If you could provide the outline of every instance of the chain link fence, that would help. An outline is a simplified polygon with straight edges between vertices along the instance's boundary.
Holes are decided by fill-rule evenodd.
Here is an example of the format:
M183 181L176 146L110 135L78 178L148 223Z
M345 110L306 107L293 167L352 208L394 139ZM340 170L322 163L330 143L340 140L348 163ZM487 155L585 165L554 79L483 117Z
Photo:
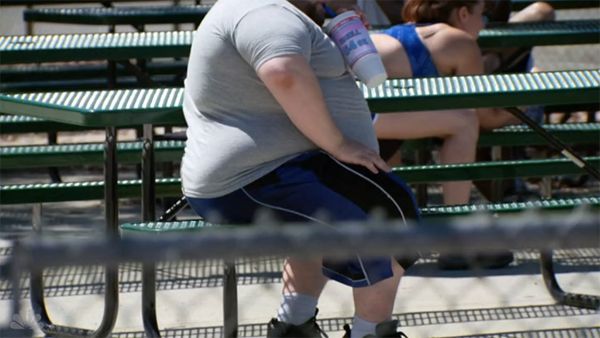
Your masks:
M157 261L157 313L165 337L222 337L223 265L219 257L229 260L234 259L238 277L239 337L260 337L266 335L266 323L276 312L280 296L282 256L288 254L325 254L331 257L344 257L357 251L364 255L397 254L419 250L423 256L404 278L397 297L394 318L399 320L402 330L411 337L600 337L598 298L600 294L600 221L596 210L578 210L569 215L532 212L516 216L477 215L452 221L437 221L409 229L388 226L374 226L381 221L372 221L373 226L353 225L338 228L335 232L317 227L257 227L220 231L207 231L197 236L156 236L128 238L118 243L96 238L62 239L31 239L1 252L23 272L45 266L45 294L52 317L56 322L93 328L101 318L104 270L98 263L119 263L121 311L113 337L145 337L140 321L141 263ZM332 337L343 336L342 326L351 322L353 311L351 289L330 281L319 303L319 324ZM439 252L471 253L506 248L514 249L515 260L503 269L439 270L436 263ZM546 289L540 273L539 252L555 247L554 266L558 276L557 281L566 291L596 296L594 308L582 308L556 304ZM21 278L17 289L22 309L19 316L3 311L6 317L3 325L13 329L34 325L40 319L31 313L27 304L29 279ZM8 280L0 282L0 301L8 305L16 294Z

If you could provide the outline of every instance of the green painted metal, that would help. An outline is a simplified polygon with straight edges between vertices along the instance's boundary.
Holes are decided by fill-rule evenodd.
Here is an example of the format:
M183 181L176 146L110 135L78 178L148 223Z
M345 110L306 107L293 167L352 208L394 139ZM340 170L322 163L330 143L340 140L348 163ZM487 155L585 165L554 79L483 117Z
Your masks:
M561 175L580 174L584 171L566 158L561 158L557 159L530 160L514 161L501 161L438 165L408 166L393 168L393 172L406 181L412 183L439 182L459 180L482 180L521 177L540 177L552 175ZM600 157L585 157L590 165L600 169Z
M104 145L100 143L90 143L86 144L71 144L26 146L0 147L0 169L38 168L52 166L54 167L88 165L101 165L104 160ZM168 140L170 141L158 141L154 143L155 157L155 162L180 162L185 145L184 141ZM142 142L122 142L117 144L118 158L120 164L136 164L141 162Z
M77 131L90 129L84 127L60 123L49 121L39 118L20 115L0 115L0 133L4 134L17 133L42 132L55 131Z
M587 205L595 207L600 207L600 197L582 197L576 198L555 199L525 202L502 203L475 205L464 205L448 207L430 207L421 209L422 216L427 219L428 218L449 217L470 214L477 212L506 213L516 213L531 209L539 209L547 211L572 209L583 205ZM206 222L202 220L190 220L186 221L162 222L136 223L125 223L120 226L123 235L134 235L137 233L145 233L156 234L172 232L192 231L196 231L217 226L221 227L223 225Z
M561 104L598 102L600 87L600 70L579 70L575 71L540 72L535 73L461 76L389 80L384 84L371 90L359 84L372 111L381 113L392 112L445 109L512 106L546 104ZM183 114L182 116L183 88L159 88L157 89L135 89L15 94L0 94L0 113L18 114L26 111L27 115L52 120L58 122L92 127L113 126L128 126L133 123L170 124L184 124Z
M557 21L537 23L530 22L526 23L498 24L492 25L481 31L478 40L479 46L483 48L520 47L555 45L592 44L600 43L600 20L575 20L571 21Z
M0 168L5 169L30 168L53 166L74 166L83 164L90 165L103 164L103 144L99 143L82 144L47 145L0 147ZM521 125L507 127L480 134L479 146L506 146L545 145L546 141L528 127ZM544 128L563 141L569 144L600 144L600 123L573 123L575 124L544 125ZM166 161L177 162L181 160L185 143L185 141L159 141L154 144L156 162ZM123 164L139 163L141 151L141 142L122 142L117 145L119 162ZM426 149L434 147L430 138L420 140L412 140L406 144L409 149ZM71 126L65 124L59 126Z
M155 0L2 0L0 2L0 6L24 6L47 5L74 4L89 3L94 3L98 4L102 3L105 4L111 4L125 2L138 2L142 1L147 2L152 2Z
M83 80L93 78L102 78L105 82L108 75L108 65L105 63L94 63L90 64L82 63L66 64L35 65L29 64L0 67L0 77L4 85L14 82L30 82L56 80ZM187 67L187 60L170 60L168 61L151 61L146 64L144 70L150 75L162 75L185 74ZM120 64L116 64L116 76L125 76L132 74Z
M18 114L26 111L27 115L59 122L91 127L122 126L140 125L146 123L158 125L181 125L185 124L181 110L183 99L183 88L162 88L158 89L133 89L37 93L15 94L0 94L0 113Z
M23 13L23 17L24 21L33 22L47 22L98 25L114 25L125 24L132 25L182 23L199 23L208 12L211 6L205 5L178 5L176 6L140 6L134 7L130 6L83 8L42 8L26 9Z
M146 59L164 57L188 57L194 32L190 31L170 31L168 32L144 32L110 33L39 35L0 36L0 64L11 64L68 61ZM600 34L600 20L572 20L530 24L512 23L495 26L482 31L478 40L481 47L512 47L592 43L598 43Z
M476 212L510 213L519 212L532 209L553 210L559 210L570 209L584 205L588 205L596 208L600 207L600 197L596 196L588 197L566 198L560 199L552 199L536 201L499 203L496 204L466 205L431 207L421 209L421 212L424 217L444 217L469 214Z
M122 234L131 234L131 235L142 232L145 233L152 233L157 234L169 232L196 231L217 226L221 227L223 226L199 220L191 220L187 221L158 222L138 223L125 223L120 226Z
M104 60L125 60L142 58L146 59L164 57L188 57L193 35L193 31L169 31L167 32L142 32L108 33L70 34L40 35L0 36L0 64L11 64L68 61Z
M517 126L510 126L487 132L481 133L478 144L480 147L487 146L515 146L538 145L546 145L547 141L528 127L519 125ZM600 123L569 123L567 124L546 124L542 127L563 142L569 144L600 144Z
M104 198L104 181L89 181L87 182L42 183L31 184L9 185L0 186L0 204L15 204L34 203L57 202L73 201L100 200ZM177 197L181 195L181 184L179 179L175 178L162 178L156 180L156 197ZM141 192L141 180L119 180L118 185L118 194L119 198L140 198Z
M489 107L522 106L541 104L549 105L594 102L598 102L600 89L600 70L579 70L575 71L505 74L461 76L422 78L398 79L388 80L382 85L372 89L360 85L372 111L380 113L389 112Z
M547 141L542 137L530 128L524 125L514 125L480 133L478 143L478 147L503 146L530 146L547 145ZM568 123L566 124L544 124L543 128L566 144L575 145L600 144L600 123ZM432 149L437 147L433 139L428 138L423 139L407 140L402 144L403 150L413 151L418 150Z
M464 164L417 166L394 168L394 173L409 183L450 181L471 179L475 180L554 175L581 174L582 170L566 159L549 159L545 160L500 161ZM76 182L41 184L29 184L7 185L0 186L0 204L35 203L102 199L104 182L99 181L95 182ZM181 196L181 183L178 178L156 179L157 196ZM141 185L141 180L119 181L119 197L124 198L140 197ZM592 165L600 167L600 157L589 157L585 159Z

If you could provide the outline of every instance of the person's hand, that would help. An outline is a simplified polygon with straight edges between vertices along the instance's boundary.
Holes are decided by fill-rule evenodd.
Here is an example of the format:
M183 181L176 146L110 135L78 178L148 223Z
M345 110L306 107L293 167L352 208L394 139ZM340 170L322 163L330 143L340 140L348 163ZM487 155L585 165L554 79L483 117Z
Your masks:
M365 13L357 6L355 5L349 8L347 7L341 7L336 9L336 13L340 14L344 12L352 10L356 12L359 16L365 28L370 29L372 28L370 23L367 18Z
M378 153L362 144L352 140L344 138L344 140L337 146L329 151L332 156L342 162L364 166L372 172L376 174L381 170L385 172L391 171L391 169L384 160L380 157Z
M359 8L357 5L353 6L353 9L359 16L360 17L363 24L367 29L371 29L372 27L364 11Z

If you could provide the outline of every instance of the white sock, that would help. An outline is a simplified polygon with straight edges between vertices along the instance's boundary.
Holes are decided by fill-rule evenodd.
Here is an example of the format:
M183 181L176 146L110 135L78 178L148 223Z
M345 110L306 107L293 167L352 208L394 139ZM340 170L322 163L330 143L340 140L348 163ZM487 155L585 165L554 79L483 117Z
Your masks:
M351 338L362 338L370 334L375 336L376 331L376 327L378 323L374 323L363 319L355 315L353 319L351 330Z
M300 325L304 323L315 315L316 307L318 302L317 298L307 295L296 293L292 293L290 294L284 294L282 302L278 311L277 318L280 321L295 325Z

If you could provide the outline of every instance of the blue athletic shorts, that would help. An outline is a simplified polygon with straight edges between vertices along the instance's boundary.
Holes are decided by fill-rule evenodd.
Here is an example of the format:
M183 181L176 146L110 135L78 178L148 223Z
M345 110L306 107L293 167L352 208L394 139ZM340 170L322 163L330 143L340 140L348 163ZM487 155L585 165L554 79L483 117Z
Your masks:
M262 178L240 189L222 197L206 199L186 198L194 211L210 222L243 224L252 222L255 214L259 209L269 209L280 220L289 222L315 221L326 226L328 222L340 221L363 220L368 219L369 212L376 208L382 209L391 218L416 220L419 215L412 192L399 178L392 174L384 173L373 174L364 167L342 163L322 151L312 151L300 155L287 162ZM358 256L347 261L333 261L323 260L323 274L330 278L352 287L361 287L370 285L392 276L391 257L371 258L362 258ZM415 262L419 256L415 255L396 258L403 268L407 268Z

